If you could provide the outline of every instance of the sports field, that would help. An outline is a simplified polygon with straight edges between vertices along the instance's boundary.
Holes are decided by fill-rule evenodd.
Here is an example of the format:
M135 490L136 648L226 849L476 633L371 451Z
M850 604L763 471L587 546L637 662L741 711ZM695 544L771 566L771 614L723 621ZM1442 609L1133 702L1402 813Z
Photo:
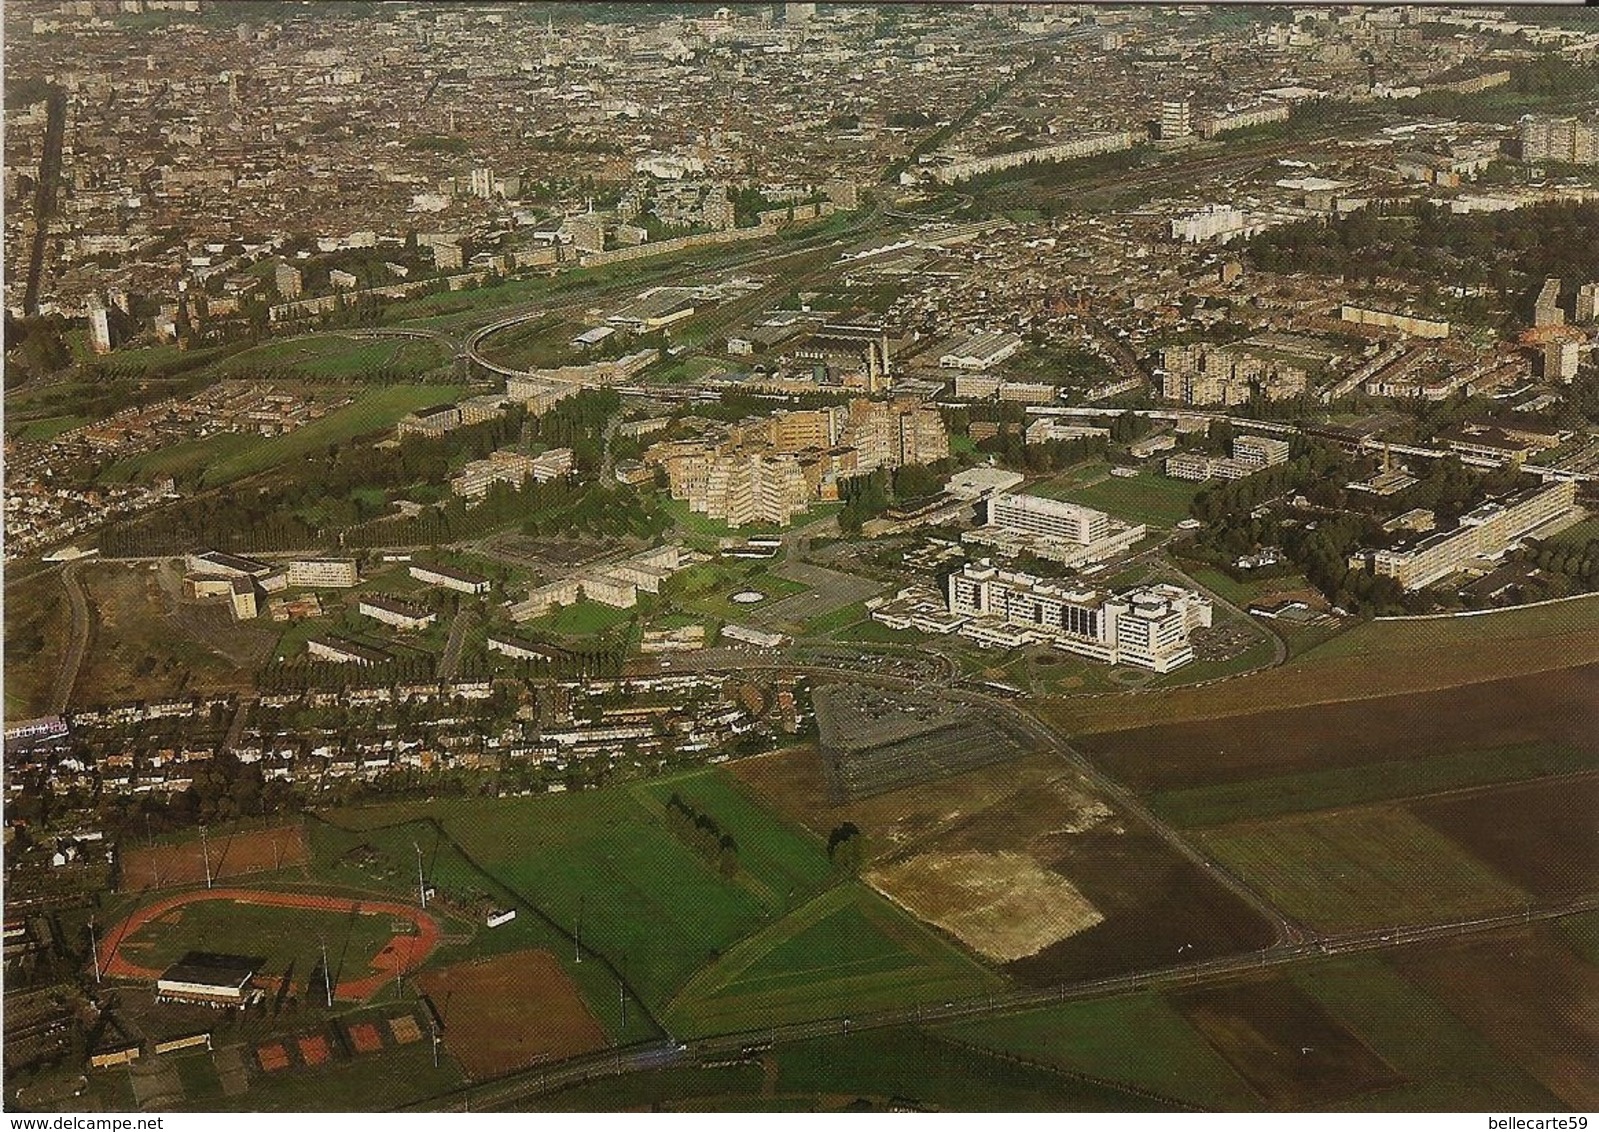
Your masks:
M170 896L143 906L99 936L99 964L104 977L150 980L190 950L258 956L265 960L264 973L306 980L319 969L324 946L335 997L365 1001L397 974L417 970L437 945L442 933L436 918L410 905L315 894L243 889L206 889Z
M126 892L201 884L209 879L214 882L234 877L306 864L309 860L309 848L300 825L285 825L265 829L231 832L219 827L207 839L191 838L180 842L129 846L122 853L119 891Z
M629 982L651 1003L663 1003L698 969L716 960L727 948L815 894L831 874L823 843L781 823L724 780L720 771L708 770L651 781L644 785L523 798L443 799L428 805L387 806L346 812L350 821L379 824L426 814L436 819L477 863L515 893L618 964L626 957ZM738 842L738 872L730 880L668 827L663 802L676 791L698 812L709 815Z
M1256 887L1287 914L1323 930L1349 930L1467 918L1524 907L1527 895L1455 842L1399 806L1374 807L1237 823L1200 832L1195 839L1217 860Z
M449 359L445 349L434 341L403 338L364 338L334 334L269 342L230 356L215 368L221 376L283 376L307 379L356 379L378 372L408 376L418 376L448 363Z
M441 1012L444 1045L474 1080L497 1076L535 1063L579 1055L603 1047L607 1037L554 956L545 951L522 951L430 970L416 980Z

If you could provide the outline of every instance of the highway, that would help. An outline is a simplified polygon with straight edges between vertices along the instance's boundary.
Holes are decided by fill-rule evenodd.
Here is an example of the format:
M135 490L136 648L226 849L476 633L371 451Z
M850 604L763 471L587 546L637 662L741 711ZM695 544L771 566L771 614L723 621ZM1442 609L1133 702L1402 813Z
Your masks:
M1435 944L1599 910L1599 895L1485 917L1318 935L1252 952L1051 987L1021 989L946 1002L698 1037L686 1042L669 1037L530 1068L499 1079L458 1089L406 1108L437 1111L484 1111L508 1109L544 1094L587 1082L666 1067L703 1065L783 1043L889 1027L948 1023L1142 991L1193 985L1229 976L1328 956L1378 952L1425 944Z

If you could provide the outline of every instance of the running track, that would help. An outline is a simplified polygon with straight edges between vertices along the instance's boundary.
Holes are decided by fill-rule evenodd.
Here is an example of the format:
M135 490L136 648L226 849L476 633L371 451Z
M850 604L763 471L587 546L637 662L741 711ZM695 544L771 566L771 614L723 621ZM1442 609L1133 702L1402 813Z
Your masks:
M443 933L434 918L415 907L397 903L312 894L298 894L242 889L214 889L177 894L157 901L131 914L101 941L99 961L102 974L107 977L155 980L163 972L140 966L117 953L120 943L152 921L178 908L201 901L226 900L241 903L317 910L338 913L382 914L404 918L416 923L420 932L413 936L395 936L368 962L372 973L338 982L334 992L339 999L366 1000L398 972L415 971L436 947Z

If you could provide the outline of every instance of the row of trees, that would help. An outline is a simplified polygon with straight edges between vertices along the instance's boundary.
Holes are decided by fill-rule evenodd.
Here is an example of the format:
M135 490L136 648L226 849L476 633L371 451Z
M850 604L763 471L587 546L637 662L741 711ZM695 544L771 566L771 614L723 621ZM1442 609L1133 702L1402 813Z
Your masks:
M667 802L664 811L669 825L678 837L715 865L722 876L730 878L736 875L739 867L737 842L730 833L723 831L717 821L707 813L698 811L674 791Z

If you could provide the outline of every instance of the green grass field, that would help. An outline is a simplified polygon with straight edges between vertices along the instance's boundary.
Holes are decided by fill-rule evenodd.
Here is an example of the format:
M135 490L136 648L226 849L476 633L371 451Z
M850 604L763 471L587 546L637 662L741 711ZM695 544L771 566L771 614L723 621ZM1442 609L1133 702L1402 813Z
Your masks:
M130 962L154 969L163 969L191 950L262 956L267 962L267 970L278 975L292 968L297 978L307 978L320 962L320 941L326 943L333 980L363 976L369 972L368 962L393 936L388 914L353 915L300 908L266 906L222 900L206 900L187 904L125 936L117 945L117 953Z
M1232 1111L1259 1108L1259 1101L1249 1087L1178 1012L1154 992L1078 1003L946 1027L943 1032L962 1041L1086 1075L1126 1083L1187 1104L1213 1110Z
M327 334L313 337L271 341L231 356L216 367L217 375L227 377L272 371L307 379L349 380L384 368L407 376L419 376L449 363L449 358L444 348L436 342L413 339L365 339L337 334Z
M526 623L526 628L547 631L568 636L595 636L627 623L635 611L583 599L568 605L559 607L541 617Z
M1150 802L1164 819L1180 826L1212 826L1234 821L1396 799L1450 789L1572 773L1599 768L1599 755L1571 748L1532 744L1515 747L1460 751L1421 757L1422 752L1402 760L1157 793Z
M724 620L742 621L755 609L763 608L782 598L806 591L805 584L777 576L766 561L742 562L704 562L674 576L663 587L663 594L669 601L687 611ZM730 600L732 595L747 589L766 595L766 601L754 606L741 605Z
M457 399L466 392L462 387L451 385L393 385L370 389L360 394L352 404L282 436L269 438L216 461L207 468L203 481L206 486L216 486L259 472L333 444L388 429L408 413L420 408Z
M1464 918L1524 906L1527 895L1470 855L1468 851L1399 807L1374 808L1234 824L1200 832L1196 838L1205 849L1288 914L1323 930L1349 930Z
M1170 478L1145 469L1133 477L1110 476L1108 464L1098 461L1064 473L1047 482L1028 487L1028 493L1065 500L1103 511L1124 521L1169 529L1188 515L1189 505L1203 485Z
M90 422L88 417L73 415L60 415L31 420L13 429L11 435L19 441L43 441L51 439L62 433Z
M1553 545L1583 547L1592 539L1599 539L1599 516L1581 521L1550 537L1547 541Z
M582 917L581 938L619 964L625 955L629 977L649 1002L665 1003L696 970L716 960L728 948L815 893L830 871L823 845L783 825L733 788L711 784L718 771L702 771L635 786L523 798L443 799L429 805L384 806L343 812L341 820L378 824L427 815L436 819L488 873L569 929ZM730 880L670 830L660 800L676 790L708 812L739 843L739 875Z
M1352 956L1291 968L1290 978L1406 1078L1410 1083L1342 1103L1339 1107L1360 1110L1525 1111L1563 1108L1563 1104L1441 1004L1375 956Z
M464 1076L448 1057L435 1068L429 1042L423 1041L406 1046L387 1049L380 1054L331 1061L317 1068L297 1068L253 1077L249 1090L237 1096L206 1096L200 1108L211 1110L300 1112L344 1112L396 1107L435 1096L464 1082Z
M667 1013L675 1029L688 1034L745 1029L969 996L1002 986L1002 980L862 885L852 883L835 887L732 948L718 962L695 976L677 995Z

